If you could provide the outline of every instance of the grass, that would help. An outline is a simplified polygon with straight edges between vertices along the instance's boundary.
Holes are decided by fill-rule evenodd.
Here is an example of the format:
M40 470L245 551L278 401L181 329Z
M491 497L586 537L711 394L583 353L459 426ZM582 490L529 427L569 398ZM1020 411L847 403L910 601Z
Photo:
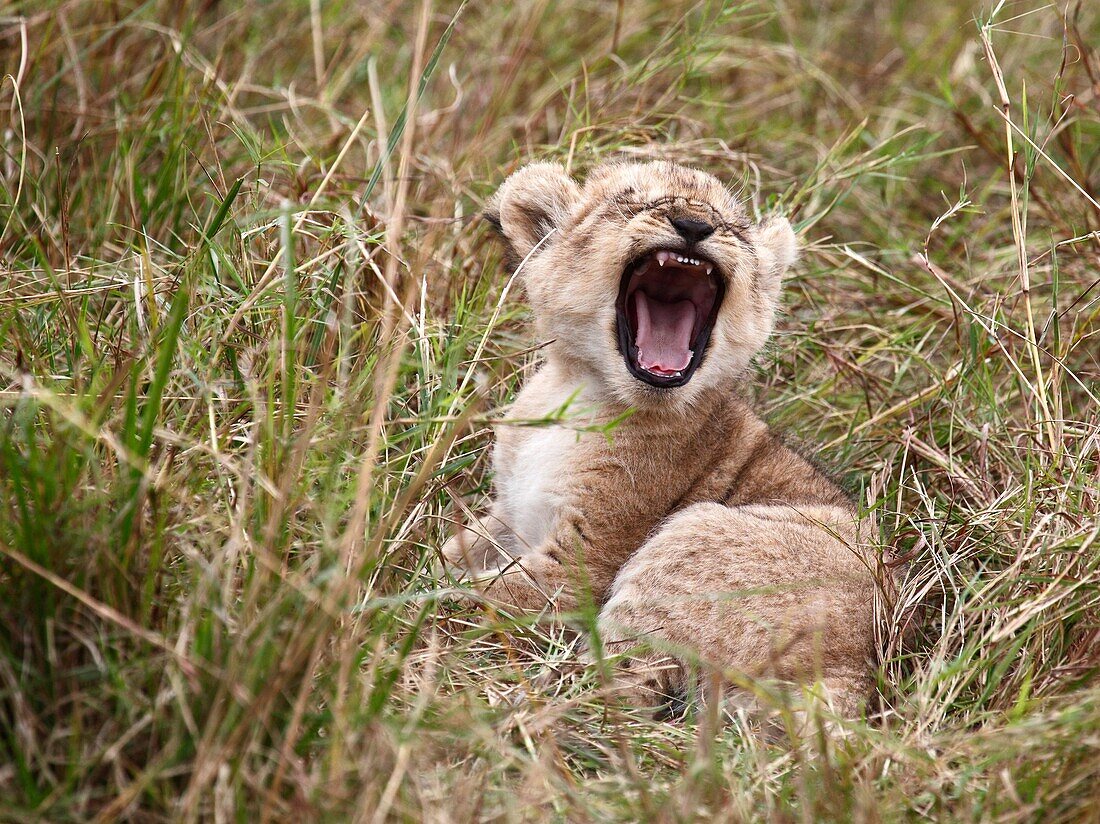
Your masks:
M0 141L0 821L838 820L1095 821L1100 769L1100 266L1100 13L1087 3L650 2L470 3L49 0L0 10L3 127ZM840 471L880 522L883 551L904 562L898 601L883 614L879 713L836 734L766 743L706 717L670 724L606 705L570 631L453 603L434 563L443 536L486 498L490 422L538 358L521 301L476 211L504 175L529 158L559 158L577 172L620 154L681 159L742 185L754 211L784 211L798 227L805 253L786 289L784 316L753 382L763 411Z

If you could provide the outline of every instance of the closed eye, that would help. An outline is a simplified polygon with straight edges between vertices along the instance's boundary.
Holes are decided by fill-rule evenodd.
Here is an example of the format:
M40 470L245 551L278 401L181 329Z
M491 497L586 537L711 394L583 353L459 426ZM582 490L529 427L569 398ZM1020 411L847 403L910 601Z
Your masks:
M629 198L625 198L620 196L611 201L608 208L612 209L625 219L631 219L647 209L647 204Z

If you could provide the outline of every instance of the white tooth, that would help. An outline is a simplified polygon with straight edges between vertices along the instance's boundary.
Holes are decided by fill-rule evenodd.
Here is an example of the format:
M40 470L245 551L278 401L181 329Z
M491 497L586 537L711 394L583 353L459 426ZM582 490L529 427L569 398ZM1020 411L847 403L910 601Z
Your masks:
M709 264L705 264L706 274L709 275L712 273L713 269L713 265Z
M670 257L670 253L664 250L662 250L657 252L655 256L657 260L659 266L663 267Z

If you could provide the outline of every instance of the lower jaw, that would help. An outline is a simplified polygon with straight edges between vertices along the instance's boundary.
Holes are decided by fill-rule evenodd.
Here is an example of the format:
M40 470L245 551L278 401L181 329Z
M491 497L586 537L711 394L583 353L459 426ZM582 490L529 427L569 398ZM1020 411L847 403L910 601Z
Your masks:
M629 328L622 317L617 320L616 329L620 354L627 369L635 379L651 388L665 390L683 387L691 380L696 370L701 363L710 337L710 332L708 328L696 339L691 359L686 368L680 372L667 375L651 372L640 365L637 361L637 350L632 339Z
M633 376L648 388L663 390L668 390L684 387L691 379L691 374L679 373L671 375L663 375L649 372L638 366L630 370Z
M680 372L665 375L649 371L638 364L631 350L626 350L622 355L624 364L632 377L649 388L665 390L680 388L688 384L692 378L701 359L702 351L692 357L691 361L685 369Z

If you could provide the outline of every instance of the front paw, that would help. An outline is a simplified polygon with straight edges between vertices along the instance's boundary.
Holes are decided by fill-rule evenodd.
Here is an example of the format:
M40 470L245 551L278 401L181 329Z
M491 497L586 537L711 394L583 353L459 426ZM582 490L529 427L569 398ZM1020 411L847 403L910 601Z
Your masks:
M482 518L469 527L461 528L442 545L441 553L448 569L456 578L460 578L478 574L498 566L502 557Z
M499 607L530 612L540 612L549 608L553 612L572 608L574 601L563 580L544 574L544 559L538 552L509 561L503 566L483 571L470 580L485 601Z
M487 607L496 608L509 605L507 601L499 598L499 583L502 571L495 568L488 570L473 569L466 565L464 560L466 556L461 556L457 563L447 562L447 572L456 584L446 589L446 600L463 609L470 610Z
M477 571L476 567L471 563L472 559L470 555L470 542L465 534L470 530L463 529L446 540L441 549L441 553L447 571L458 580L465 577L467 573Z

